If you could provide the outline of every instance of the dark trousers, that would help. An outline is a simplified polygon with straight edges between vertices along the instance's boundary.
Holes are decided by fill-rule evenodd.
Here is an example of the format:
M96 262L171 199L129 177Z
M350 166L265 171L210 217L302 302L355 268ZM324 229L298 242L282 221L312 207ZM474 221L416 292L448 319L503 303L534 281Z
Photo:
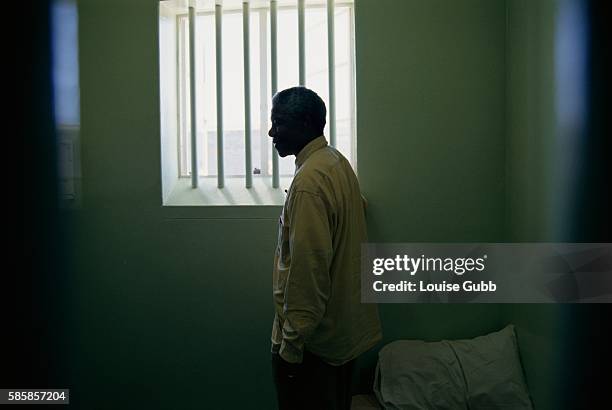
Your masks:
M272 353L272 363L273 377L276 389L279 410L349 410L351 405L351 385L353 361L340 366L331 366L312 353L305 351L302 364L292 364L287 362L276 353Z

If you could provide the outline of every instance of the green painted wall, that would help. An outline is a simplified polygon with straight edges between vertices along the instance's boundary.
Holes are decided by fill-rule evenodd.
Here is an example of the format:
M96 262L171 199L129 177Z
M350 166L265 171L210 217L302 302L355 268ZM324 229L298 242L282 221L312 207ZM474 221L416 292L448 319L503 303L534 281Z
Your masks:
M165 212L161 205L159 97L156 0L106 1L79 1L82 137L83 207L75 213L77 232L72 325L74 329L74 375L73 400L83 408L272 408L273 396L268 352L272 315L270 268L276 237L276 218L223 219L223 213L204 219L192 218L188 212Z
M161 208L157 18L157 0L84 0L79 2L82 139L83 207L73 213L75 231L73 293L67 315L75 337L67 342L72 352L72 401L86 408L274 408L274 396L268 355L271 318L270 269L276 237L276 209L230 218L231 209L208 212ZM507 179L506 113L506 2L485 0L446 1L356 0L356 36L359 167L363 190L369 201L370 241L504 241L508 220ZM465 338L496 330L516 315L499 305L381 305L385 342L399 338ZM369 386L368 370L376 356L372 354L360 360L358 378L361 389Z
M560 239L553 236L553 217L557 205L552 202L552 167L555 150L555 104L554 69L556 0L507 0L507 12L506 37L506 197L506 233L508 242L552 242ZM504 323L514 323L517 327L518 339L527 380L536 409L562 409L564 403L558 387L561 382L562 363L571 336L568 330L569 322L563 319L572 308L561 305L528 304L524 305L502 305L502 316Z
M506 76L507 114L506 118L507 146L506 158L507 172L507 223L509 240L522 242L529 241L535 242L551 240L553 207L552 200L552 162L555 151L555 92L554 83L555 75L554 66L556 1L552 0L529 1L525 0L507 0L507 7Z
M504 141L505 93L505 32L505 11L503 2L471 0L467 1L373 1L356 1L356 48L358 157L359 175L363 190L370 203L368 210L370 242L498 242L503 240L504 231L505 153ZM500 323L500 307L496 305L398 305L380 305L384 329L384 343L400 338L419 338L433 340L444 338L467 338L497 330ZM360 360L365 368L373 366L377 357L373 354ZM366 373L359 380L363 389L370 383Z
M371 201L371 235L374 240L401 241L497 241L503 237L504 193L504 92L504 6L502 2L470 0L462 1L373 1L363 0L356 3L356 26L358 146L359 173L364 192Z

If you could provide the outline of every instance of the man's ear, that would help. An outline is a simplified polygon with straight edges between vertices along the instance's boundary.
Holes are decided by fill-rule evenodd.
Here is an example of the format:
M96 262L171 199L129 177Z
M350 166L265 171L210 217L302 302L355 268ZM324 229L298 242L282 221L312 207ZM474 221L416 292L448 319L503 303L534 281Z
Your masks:
M304 130L306 130L309 137L310 137L310 134L314 134L315 132L311 118L308 115L304 120L303 122Z

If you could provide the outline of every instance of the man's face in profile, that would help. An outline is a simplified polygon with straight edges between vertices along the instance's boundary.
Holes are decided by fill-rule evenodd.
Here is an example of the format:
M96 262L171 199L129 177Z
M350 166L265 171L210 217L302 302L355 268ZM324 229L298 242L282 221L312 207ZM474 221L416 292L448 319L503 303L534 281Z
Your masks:
M303 139L303 125L289 114L283 111L283 107L277 104L273 104L271 116L271 120L272 124L268 134L273 140L273 144L281 157L285 157L289 155L297 155L301 142Z

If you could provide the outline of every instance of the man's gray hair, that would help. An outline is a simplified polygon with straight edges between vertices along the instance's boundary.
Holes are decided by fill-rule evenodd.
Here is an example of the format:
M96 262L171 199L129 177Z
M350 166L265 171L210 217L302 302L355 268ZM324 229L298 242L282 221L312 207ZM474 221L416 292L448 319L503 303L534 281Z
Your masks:
M275 94L273 98L273 103L283 112L298 120L308 120L312 125L315 132L322 136L326 121L326 107L324 102L317 93L303 86L298 86L283 90Z

